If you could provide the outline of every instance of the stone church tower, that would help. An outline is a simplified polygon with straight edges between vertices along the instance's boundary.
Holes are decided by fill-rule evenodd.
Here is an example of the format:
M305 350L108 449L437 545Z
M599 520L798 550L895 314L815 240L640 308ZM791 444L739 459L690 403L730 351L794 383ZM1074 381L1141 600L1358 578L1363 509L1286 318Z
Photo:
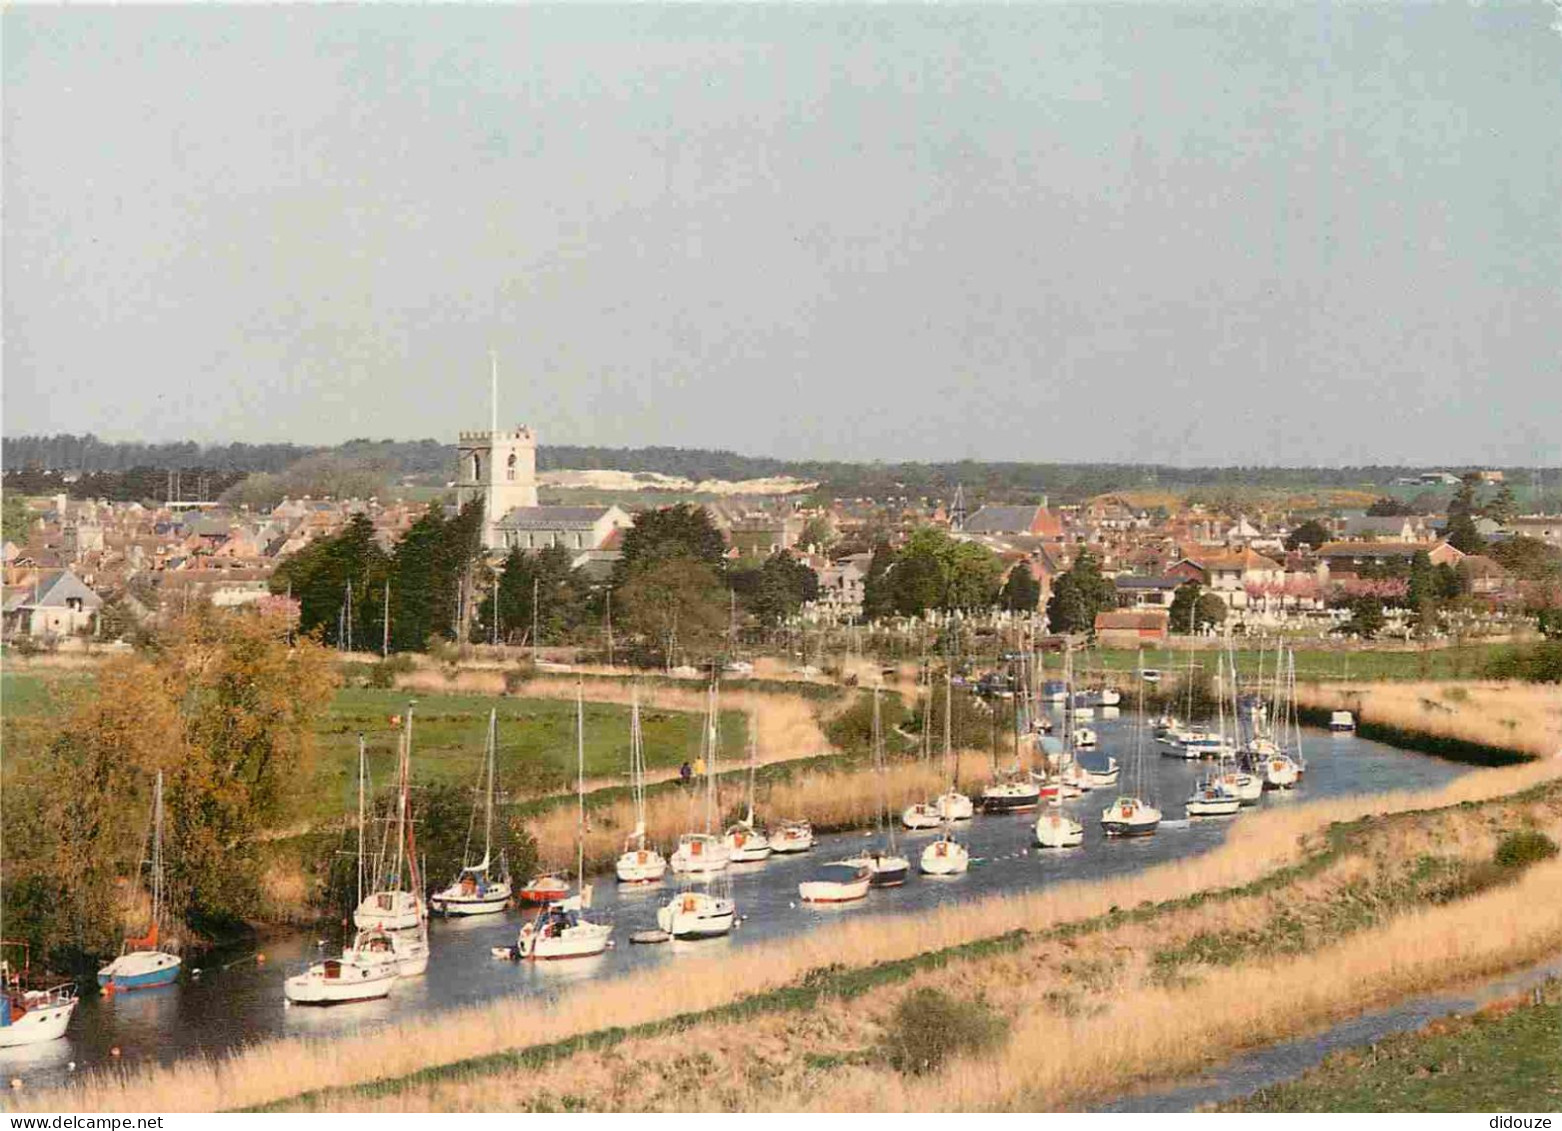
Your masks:
M538 506L536 474L536 440L534 432L525 425L502 431L498 426L497 394L498 390L497 358L492 356L491 424L489 431L463 431L459 433L458 446L457 498L459 507L474 499L481 499L484 510L481 544L488 549L501 549L503 540L498 528L499 522L515 508L534 508Z
M499 548L503 542L496 528L499 521L516 507L538 507L535 435L529 427L519 426L509 430L463 431L459 434L457 490L458 504L463 506L472 499L482 499L484 510L482 542L485 548Z

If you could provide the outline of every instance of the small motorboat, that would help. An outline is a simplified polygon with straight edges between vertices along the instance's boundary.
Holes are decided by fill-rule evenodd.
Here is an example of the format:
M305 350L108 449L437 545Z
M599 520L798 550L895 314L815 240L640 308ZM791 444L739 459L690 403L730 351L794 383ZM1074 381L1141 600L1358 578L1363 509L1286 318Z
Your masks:
M1232 756L1235 752L1230 742L1213 732L1196 730L1185 733L1182 745L1183 756L1188 759L1211 758L1220 758Z
M453 884L429 897L432 911L447 917L457 917L497 913L503 911L510 901L512 890L508 879L493 880L486 873L486 868L463 868L462 873Z
M570 889L568 881L553 872L537 876L522 887L517 895L523 904L544 905L555 903L567 897Z
M937 801L912 804L901 813L901 822L905 828L916 830L925 830L939 827L945 820L939 809Z
M717 937L731 933L736 917L735 903L732 899L711 893L688 890L678 893L657 911L657 923L660 928L676 939L697 939Z
M335 1005L379 999L387 996L399 977L394 962L369 963L344 956L312 963L302 972L286 979L283 986L285 999L295 1004L322 1005Z
M730 862L730 858L727 846L723 839L709 833L686 833L680 835L679 842L670 862L673 872L680 874L711 874L725 870Z
M968 870L970 859L968 849L956 839L947 827L940 837L924 847L920 859L920 870L927 875L955 875L964 873Z
M395 932L374 929L359 932L352 946L344 951L342 959L368 966L386 966L402 977L415 977L426 972L429 956L429 951L426 930Z
M772 852L778 854L798 853L810 850L814 844L814 834L810 823L804 819L783 821L771 834L769 839Z
M799 883L799 898L806 902L829 903L853 902L865 898L871 885L872 873L866 864L846 862L837 862L823 866L811 879Z
M1072 743L1075 748L1094 748L1098 742L1097 732L1088 727L1076 727L1072 735Z
M1351 711L1339 710L1331 713L1329 724L1329 731L1339 733L1347 733L1356 731L1356 722Z
M1122 796L1102 811L1101 824L1107 836L1121 836L1125 837L1151 835L1156 831L1161 820L1161 811L1136 797Z

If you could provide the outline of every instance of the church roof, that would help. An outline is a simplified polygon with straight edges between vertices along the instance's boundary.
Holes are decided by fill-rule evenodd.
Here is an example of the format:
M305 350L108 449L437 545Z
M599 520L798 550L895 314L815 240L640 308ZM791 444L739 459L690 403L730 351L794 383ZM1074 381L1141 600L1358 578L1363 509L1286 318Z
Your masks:
M517 530L591 529L613 508L605 507L536 506L532 507L517 507L510 510L498 523L501 528Z

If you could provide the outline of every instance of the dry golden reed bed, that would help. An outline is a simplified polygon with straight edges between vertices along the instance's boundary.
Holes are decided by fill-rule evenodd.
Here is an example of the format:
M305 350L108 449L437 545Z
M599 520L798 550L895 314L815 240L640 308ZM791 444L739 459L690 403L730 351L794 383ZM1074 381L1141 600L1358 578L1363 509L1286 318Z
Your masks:
M1255 814L1233 827L1225 845L1207 854L1105 882L1065 884L1034 892L973 901L912 917L852 917L828 931L734 950L722 963L703 966L697 979L674 965L581 985L553 1001L507 1000L416 1018L354 1037L276 1040L218 1060L192 1060L165 1067L128 1067L117 1074L94 1074L70 1089L21 1097L21 1104L35 1110L212 1111L267 1103L315 1090L404 1076L419 1069L617 1026L628 1026L713 1007L792 982L808 971L833 964L862 967L1025 928L1033 930L1102 914L1110 909L1248 883L1299 857L1303 835L1369 814L1445 806L1500 797L1557 775L1562 763L1551 761L1472 772L1437 790L1329 800ZM1536 895L1535 883L1550 876L1555 891L1556 871L1549 866L1512 890L1515 902L1503 902L1504 894L1470 901L1471 920L1435 946L1485 945L1497 932L1472 929L1484 921L1521 933L1507 950L1473 950L1462 962L1473 974L1486 962L1499 965L1522 960L1525 946L1557 945L1547 927L1525 928L1519 910ZM1384 974L1382 994L1437 976L1434 945L1424 937L1411 949L1432 959ZM1104 1031L1093 1037L1114 1048L1131 1039L1150 1044L1154 1031L1132 1037L1153 1016L1128 1002L1118 1037ZM1227 1008L1200 1025L1224 1024L1230 1040L1263 1039L1264 1026L1239 1022L1247 1006ZM1374 945L1351 943L1352 962L1370 962L1375 951L1391 956L1401 934L1387 934ZM1313 978L1297 979L1287 994L1312 993ZM798 1103L830 1100L824 1095L798 1097ZM972 1065L961 1071L988 1073L990 1068ZM1286 1008L1317 1008L1304 999Z
M1365 684L1299 684L1297 700L1305 706L1330 710L1351 709L1361 721L1389 725L1408 732L1416 732L1514 750L1544 758L1562 756L1562 690L1553 685L1492 682L1385 682Z

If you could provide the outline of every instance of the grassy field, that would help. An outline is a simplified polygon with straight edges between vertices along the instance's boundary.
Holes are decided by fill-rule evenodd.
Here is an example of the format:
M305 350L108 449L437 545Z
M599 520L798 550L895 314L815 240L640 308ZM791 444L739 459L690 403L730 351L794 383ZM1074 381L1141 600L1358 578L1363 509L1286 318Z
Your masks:
M532 699L460 694L415 694L390 690L342 689L316 730L318 759L298 817L305 822L347 813L355 795L358 734L366 736L372 782L382 786L393 777L399 728L390 720L403 714L414 699L414 780L425 782L476 782L481 771L489 708L499 712L499 786L514 799L567 787L573 781L576 766L575 705L553 697ZM74 673L3 673L4 740L8 772L23 770L53 717L91 689L91 676ZM588 779L620 779L627 774L629 751L629 709L621 704L585 704L586 767ZM698 757L703 719L697 714L664 709L643 709L642 722L648 766L671 769ZM746 742L746 718L742 711L724 710L721 725L722 748L728 760L742 758Z
M1249 1112L1459 1112L1463 1111L1548 1112L1562 1108L1562 988L1552 981L1538 1004L1525 997L1494 1003L1469 1016L1437 1020L1418 1032L1395 1035L1371 1046L1337 1053L1298 1079L1261 1090L1250 1097L1224 1105L1218 1110Z

